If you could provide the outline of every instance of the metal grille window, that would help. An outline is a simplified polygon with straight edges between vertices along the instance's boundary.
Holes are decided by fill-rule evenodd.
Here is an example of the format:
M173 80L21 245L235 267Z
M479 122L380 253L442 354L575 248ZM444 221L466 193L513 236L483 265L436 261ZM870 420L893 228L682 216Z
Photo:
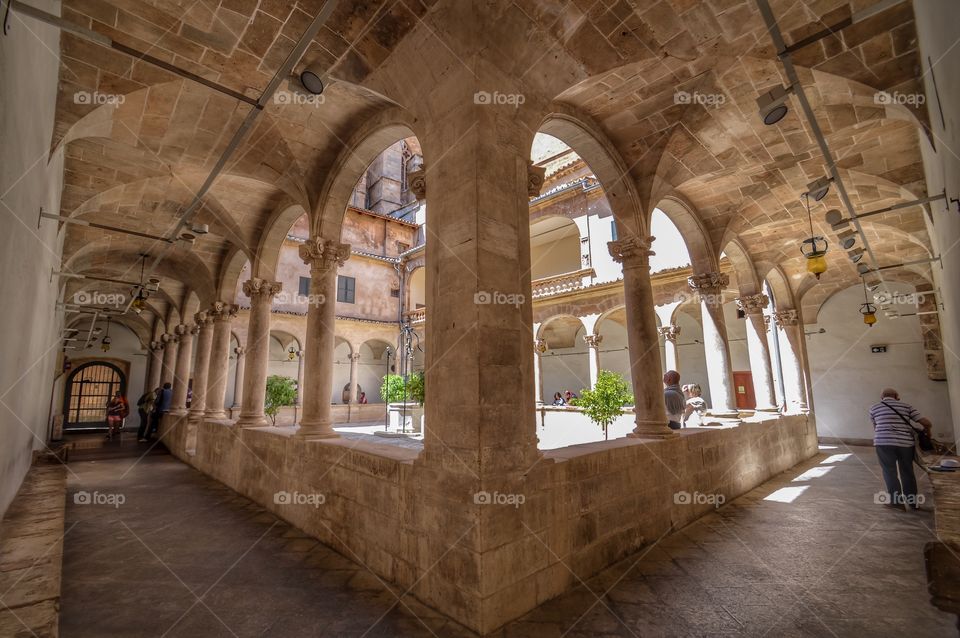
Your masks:
M66 418L65 428L93 428L106 426L106 406L110 398L117 392L125 392L125 383L121 372L113 365L102 363L90 363L81 366L70 375L67 385L67 404L65 408Z
M338 276L337 285L337 301L344 303L355 303L355 277Z

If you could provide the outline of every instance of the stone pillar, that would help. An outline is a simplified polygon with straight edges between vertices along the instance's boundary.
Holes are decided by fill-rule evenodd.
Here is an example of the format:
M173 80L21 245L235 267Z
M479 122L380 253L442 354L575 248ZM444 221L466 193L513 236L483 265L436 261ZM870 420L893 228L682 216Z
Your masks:
M356 404L358 401L358 364L360 357L360 352L354 352L349 355L350 360L349 399L349 404Z
M270 336L270 313L274 296L282 290L282 283L253 278L243 283L243 292L251 299L246 346L247 354L244 375L242 406L237 425L241 427L258 427L268 425L264 414L266 381L268 376Z
M152 341L149 346L149 353L150 361L149 374L145 391L156 390L161 384L161 378L163 363L163 353L164 345L162 341Z
M303 350L299 350L295 353L298 359L297 388L297 392L295 405L299 407L303 405L304 383L304 354Z
M664 337L665 349L665 369L680 372L678 352L677 341L681 332L681 326L671 325L662 326L658 330L660 335Z
M756 409L762 411L777 411L769 346L766 336L766 327L764 319L763 310L769 306L769 299L767 295L759 293L754 295L744 296L737 299L738 307L746 314L746 329L748 350L756 400Z
M213 335L207 384L205 415L207 419L223 419L227 416L224 407L229 367L229 351L231 335L231 322L239 308L235 305L218 301L213 303L210 313L213 323Z
M688 280L689 288L700 296L706 362L712 402L711 413L716 416L736 417L738 413L736 407L731 361L723 312L722 289L729 284L729 275L717 272L690 276Z
M214 331L212 319L208 313L204 311L196 313L194 317L198 330L198 334L196 342L196 353L193 378L193 393L189 413L192 420L202 420L205 411L211 352Z
M786 339L788 347L781 349L781 353L784 365L791 370L791 378L785 379L786 400L794 402L797 412L804 413L808 411L806 396L804 372L801 358L803 335L803 328L795 309L786 309L773 312L774 323Z
M547 344L545 339L535 339L534 350L534 370L535 392L535 400L539 403L543 403L542 370L541 355L547 351Z
M177 326L175 330L179 340L171 406L171 413L178 416L183 416L187 414L186 401L188 393L193 350L192 349L194 335L197 326L182 324Z
M602 335L586 334L583 338L588 348L589 362L589 377L590 389L594 389L596 385L600 369L599 347L602 341Z
M305 385L310 390L305 393L297 436L309 438L327 438L339 436L333 430L331 406L335 323L336 285L337 269L350 257L350 246L314 235L299 247L300 258L310 267L311 279L304 352L306 357L304 373Z
M643 239L633 236L607 243L612 258L623 266L624 293L630 363L635 402L636 426L630 436L641 438L666 438L678 435L669 428L664 404L659 342L650 276L649 257L653 253L650 248L653 237Z
M244 391L244 380L246 347L238 346L233 349L233 352L236 356L233 399L232 409L239 409L241 408Z
M176 372L176 365L178 346L178 338L176 334L164 334L161 338L164 345L163 350L162 368L160 384L163 385L169 383L173 384Z

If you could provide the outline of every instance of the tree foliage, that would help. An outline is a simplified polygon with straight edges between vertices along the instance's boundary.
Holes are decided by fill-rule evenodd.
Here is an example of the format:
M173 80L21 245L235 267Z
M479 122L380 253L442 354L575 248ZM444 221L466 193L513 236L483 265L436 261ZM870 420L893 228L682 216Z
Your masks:
M392 403L403 402L405 398L404 393L404 381L402 376L397 374L388 374L383 377L383 382L380 389L380 397L387 403Z
M598 373L597 381L593 389L583 391L576 404L593 422L602 427L606 439L608 435L608 428L622 413L623 406L631 404L635 401L628 385L622 376L614 372L602 370Z
M271 420L272 424L276 426L276 419L281 407L294 405L296 401L297 391L297 385L295 380L288 377L276 375L272 375L267 378L266 387L265 405L264 412Z

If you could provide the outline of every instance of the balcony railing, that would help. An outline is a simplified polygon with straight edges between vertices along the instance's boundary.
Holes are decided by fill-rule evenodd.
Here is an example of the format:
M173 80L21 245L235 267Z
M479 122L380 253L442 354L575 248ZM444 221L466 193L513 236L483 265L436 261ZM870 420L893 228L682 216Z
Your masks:
M585 268L577 271L560 274L538 279L532 281L532 297L535 299L564 293L579 289L583 287L583 280L587 277L592 277L596 274L594 268Z
M412 324L419 324L425 321L426 312L426 308L419 308L414 310L408 311L404 313L404 319L408 321Z

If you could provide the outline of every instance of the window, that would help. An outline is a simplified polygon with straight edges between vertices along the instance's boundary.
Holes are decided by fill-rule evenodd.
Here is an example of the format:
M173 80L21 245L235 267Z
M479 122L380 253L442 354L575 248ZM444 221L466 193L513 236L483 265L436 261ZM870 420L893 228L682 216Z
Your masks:
M299 296L308 297L310 293L310 288L311 278L300 276L299 279Z
M337 301L345 303L355 303L355 277L338 276L337 287Z
M618 238L617 232L616 223L615 221L611 221L611 236L613 241L616 241Z
M399 293L400 293L399 289L393 288L395 289L391 289L391 297L395 298L399 298Z

